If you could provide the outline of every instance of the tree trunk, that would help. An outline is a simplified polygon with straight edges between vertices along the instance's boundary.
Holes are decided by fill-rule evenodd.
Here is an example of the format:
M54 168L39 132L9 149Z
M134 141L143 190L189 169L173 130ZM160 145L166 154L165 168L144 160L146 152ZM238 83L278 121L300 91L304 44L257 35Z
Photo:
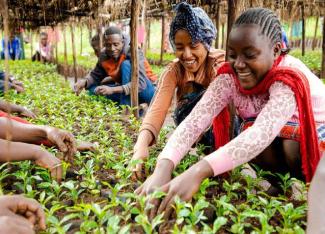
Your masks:
M224 28L225 24L223 22L222 24L222 36L221 40L222 38L222 43L221 48L224 49L225 49L225 35L224 30L225 26Z
M319 20L319 16L316 17L316 22L314 36L312 46L312 50L314 50L316 46L317 35L318 27Z
M147 32L146 27L146 22L147 6L147 0L143 0L142 11L141 23L144 30L144 38L142 46L142 49L144 53L145 56L146 54L146 41L147 43L146 37L148 36L146 32Z
M30 32L30 42L31 48L30 46L31 50L31 60L33 56L33 51L34 53L33 48L33 33L31 29Z
M166 17L164 13L163 12L162 18L162 22L161 24L162 28L161 43L161 47L160 60L160 64L162 64L163 60L164 49L165 35L165 19Z
M9 20L8 9L7 0L2 0L1 3L0 10L2 15L4 31L4 48L5 62L4 60L5 68L5 78L4 93L6 96L6 94L9 89L9 71L10 73L9 66L9 53L8 49L9 37ZM9 112L10 114L10 109Z
M150 41L151 27L151 23L149 18L148 22L148 26L147 41L147 50L150 50Z
M83 27L81 23L80 28L80 55L82 55L83 45Z
M77 69L76 65L77 67L76 56L76 50L75 43L74 30L73 25L71 22L70 25L71 37L72 47L73 63L74 77L74 81L76 84L77 80Z
M219 0L217 0L216 17L215 16L216 31L217 29L215 44L215 48L219 48L219 23L220 13L220 9Z
M304 9L304 5L305 4L301 3L301 12L302 28L302 56L306 55L305 54L305 22Z
M133 108L133 113L136 118L139 118L139 113L138 108L134 108L134 107L138 107L138 101L139 71L138 50L138 43L137 36L138 22L140 7L139 1L137 0L132 0L131 19L130 23L131 33L131 60L132 66L131 71L131 105Z

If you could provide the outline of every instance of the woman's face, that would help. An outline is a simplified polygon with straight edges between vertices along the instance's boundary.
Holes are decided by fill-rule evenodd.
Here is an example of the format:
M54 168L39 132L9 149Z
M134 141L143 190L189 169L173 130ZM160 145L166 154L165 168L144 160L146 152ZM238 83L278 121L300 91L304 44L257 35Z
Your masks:
M265 76L268 71L272 68L274 62L278 57L280 53L281 49L281 43L277 43L273 46L270 40L267 36L261 34L260 30L260 26L252 24L247 25L242 25L232 29L229 36L228 49L229 49L228 60L232 66L239 80L241 86L245 89L250 89L257 85Z
M198 43L192 45L192 41L191 37L187 31L185 30L178 30L175 35L175 48L176 46L175 54L176 56L187 71L194 73L197 72L200 67L204 62L207 56L208 52L207 50L202 43L198 42Z

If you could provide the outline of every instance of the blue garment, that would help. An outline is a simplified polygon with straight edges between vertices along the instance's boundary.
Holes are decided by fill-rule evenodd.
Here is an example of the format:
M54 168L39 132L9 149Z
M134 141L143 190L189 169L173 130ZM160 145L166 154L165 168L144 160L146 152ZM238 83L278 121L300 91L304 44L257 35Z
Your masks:
M287 38L286 33L284 29L282 29L282 42L285 44L286 48L289 48L289 43Z
M131 80L131 64L130 60L124 60L126 61L122 62L120 70L121 70L121 84L112 83L110 84L105 85L109 87L114 87L123 85L127 84L132 81ZM150 81L150 80L146 78L146 88L140 92L139 93L139 104L144 103L145 103L149 104L154 95L155 89L153 85ZM107 95L106 98L118 103L120 105L131 105L130 95L126 95L123 93L115 93L111 95ZM90 94L92 95L96 95L95 93L95 89L101 85L93 84L88 89Z
M169 39L172 46L175 51L175 46L174 42L176 33L179 29L183 29L187 31L190 35L192 40L192 44L199 42L203 43L203 44L209 52L213 40L216 38L217 31L214 24L204 10L198 7L193 7L189 4L185 2L180 2L182 3L177 4L175 8L176 13L175 17L171 23L170 28Z
M9 39L8 43L8 47L9 59L16 60L17 60L21 59L22 51L21 45L20 43L20 39L18 37L14 37L14 39L10 41ZM5 57L5 42L3 38L2 40L2 44L1 59L4 59Z

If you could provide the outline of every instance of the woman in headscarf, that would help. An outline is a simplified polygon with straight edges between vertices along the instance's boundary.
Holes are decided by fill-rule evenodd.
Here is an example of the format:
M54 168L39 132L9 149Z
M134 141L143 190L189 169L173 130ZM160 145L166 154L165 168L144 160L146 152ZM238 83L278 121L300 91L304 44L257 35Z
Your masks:
M216 29L213 23L206 13L200 7L193 7L186 2L182 2L175 7L176 15L171 23L170 30L169 39L175 52L176 60L169 64L159 79L158 88L152 101L148 111L143 121L137 141L134 147L134 151L133 160L139 159L144 160L149 156L149 146L154 144L162 126L172 102L173 97L176 90L177 99L176 108L174 114L175 125L179 125L191 111L192 109L199 100L215 76L218 69L224 61L225 55L224 51L212 48L211 46L216 34ZM207 146L211 151L214 147L213 135L210 128L203 137L200 142ZM134 177L138 179L143 179L142 163L138 163L134 168Z

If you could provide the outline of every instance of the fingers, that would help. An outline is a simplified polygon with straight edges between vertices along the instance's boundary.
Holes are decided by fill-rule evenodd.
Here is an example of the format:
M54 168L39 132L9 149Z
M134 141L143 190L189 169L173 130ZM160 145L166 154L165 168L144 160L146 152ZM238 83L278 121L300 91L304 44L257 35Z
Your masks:
M158 209L158 213L162 213L165 209L170 200L174 197L174 193L169 192L169 183L161 187L161 191L165 193L167 193L167 194L163 200L162 201Z
M57 164L53 167L50 169L51 177L54 178L59 184L62 180L62 175L63 171L62 168L62 164L60 163L58 164Z
M157 212L160 202L160 200L158 199L152 199L154 200L150 200L149 203L149 205L150 203L152 207L149 210L149 220L151 220L156 216Z

